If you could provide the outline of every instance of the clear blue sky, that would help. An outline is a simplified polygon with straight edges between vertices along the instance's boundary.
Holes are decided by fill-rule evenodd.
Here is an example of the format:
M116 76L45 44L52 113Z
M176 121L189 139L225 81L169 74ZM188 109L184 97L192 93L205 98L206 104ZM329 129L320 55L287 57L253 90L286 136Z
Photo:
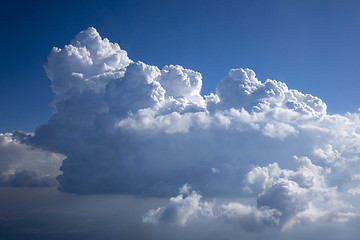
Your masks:
M2 1L0 13L1 34L0 43L1 68L0 75L0 132L6 132L21 129L32 131L42 123L46 122L53 110L49 105L53 97L50 85L42 66L46 61L47 56L53 46L63 47L80 31L90 26L94 26L102 36L116 42L127 51L130 58L161 67L167 64L177 64L201 72L203 76L203 94L215 92L216 84L225 77L231 68L246 67L253 68L261 81L270 78L285 82L288 86L319 97L327 103L329 113L343 113L347 111L355 112L360 105L360 80L360 2L349 0L310 0L300 1L290 0L258 1L254 0L234 1L103 1Z

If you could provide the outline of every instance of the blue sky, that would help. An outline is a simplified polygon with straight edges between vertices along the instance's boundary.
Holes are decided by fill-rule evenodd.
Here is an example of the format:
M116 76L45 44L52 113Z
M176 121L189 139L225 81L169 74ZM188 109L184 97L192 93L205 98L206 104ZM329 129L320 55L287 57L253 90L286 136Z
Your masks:
M53 111L48 105L53 97L50 85L42 67L50 50L54 46L62 47L78 32L90 26L95 27L102 35L119 44L121 48L126 50L130 58L161 67L168 64L177 64L200 72L203 76L203 93L208 94L214 92L219 81L226 76L230 68L247 67L255 70L260 80L270 78L285 82L290 87L319 97L327 103L329 113L341 113L357 111L360 100L358 93L359 83L358 78L360 71L358 67L360 60L360 4L356 1L345 1L321 0L309 1L276 0L271 1L176 1L39 1L32 3L25 1L5 1L2 6L0 51L2 68L0 75L1 86L0 93L0 124L3 131L11 131L18 129L33 131L40 123L45 123Z

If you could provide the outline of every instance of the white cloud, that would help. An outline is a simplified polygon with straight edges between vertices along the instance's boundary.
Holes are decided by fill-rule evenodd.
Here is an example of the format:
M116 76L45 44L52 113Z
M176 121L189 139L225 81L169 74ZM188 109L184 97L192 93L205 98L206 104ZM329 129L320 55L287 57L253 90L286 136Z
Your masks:
M66 47L53 49L48 58L45 68L55 94L54 100L56 111L46 124L41 125L32 136L17 131L16 136L30 146L52 152L58 152L67 156L61 167L62 174L58 179L61 190L79 193L126 193L149 196L175 196L179 185L189 182L206 197L237 197L253 193L258 199L258 206L229 204L222 209L228 212L227 219L239 218L241 223L247 217L264 225L278 224L285 228L311 219L328 220L347 219L347 207L341 208L341 196L346 194L354 186L348 183L360 170L360 113L348 113L344 115L330 115L326 113L326 104L317 97L288 88L285 83L268 79L264 81L257 79L255 72L249 69L233 69L219 84L215 92L207 96L201 96L202 77L200 73L177 65L171 65L161 68L130 60L125 52L118 45L100 37L94 27L81 32ZM171 204L178 206L190 202L198 202L199 194L175 197ZM302 159L299 170L292 170L296 161L290 159L293 155L310 157L314 163ZM190 215L174 211L174 222L185 224ZM161 219L166 207L150 212L149 219ZM233 206L235 216L228 213ZM247 174L253 166L268 166L254 168ZM246 179L248 184L241 186Z
M200 94L201 89L202 85L202 78L201 74L193 70L185 69L179 65L175 66L171 65L169 66L165 66L161 71L161 77L159 81L161 85L166 91L166 95L169 97L189 99L191 101L198 102L202 102L203 98Z
M217 88L216 92L220 99L220 105L224 108L244 108L248 111L265 111L270 109L279 108L289 109L302 114L319 117L326 114L326 104L321 101L320 99L309 94L303 94L295 90L289 90L286 84L278 81L268 79L263 83L258 80L254 71L250 69L232 69L229 73L228 77L221 81Z
M52 80L52 86L53 90L56 95L54 103L64 100L73 94L80 93L86 89L92 89L96 91L100 91L104 89L106 85L111 79L115 79L123 76L125 67L132 61L127 56L126 51L120 49L119 44L109 42L107 38L102 39L95 28L89 28L81 32L67 45L62 49L54 47L48 57L48 61L44 66L48 77Z
M326 160L326 161L331 162L333 162L341 157L341 155L338 150L332 148L334 147L330 144L328 144L323 147L325 148L315 148L313 152L314 155Z
M213 217L212 207L210 203L201 200L202 196L193 190L190 194L190 186L186 184L180 188L180 195L170 198L169 204L167 206L158 208L154 210L149 210L143 218L143 222L156 224L161 223L165 223L176 224L184 226L190 220L200 216Z
M245 184L251 191L256 198L256 204L249 205L245 204L240 201L229 200L229 202L222 204L201 200L202 196L193 191L190 193L190 188L187 184L180 188L180 196L170 198L170 202L167 206L148 211L142 220L146 223L168 223L180 225L185 225L189 220L201 215L213 219L220 219L227 223L233 224L242 228L248 231L258 231L268 227L279 227L283 230L288 230L299 224L306 224L320 222L345 222L355 216L352 206L346 203L340 199L336 186L330 188L326 183L327 172L321 167L314 164L307 158L296 158L299 166L296 170L282 169L276 163L263 167L254 167L247 175ZM348 194L354 195L357 194L358 189L351 189Z
M352 211L352 207L339 199L339 194L336 187L328 187L325 180L326 176L326 171L321 167L314 164L307 158L296 158L299 165L296 171L279 168L277 164L271 164L265 167L257 167L248 173L247 180L250 189L257 194L257 208L262 208L264 207L278 211L282 215L278 218L283 230L291 228L296 224L323 221L346 221L355 216Z
M298 132L294 127L288 124L284 123L273 122L275 123L266 123L262 130L263 134L270 137L283 139L284 138L291 134L297 134Z

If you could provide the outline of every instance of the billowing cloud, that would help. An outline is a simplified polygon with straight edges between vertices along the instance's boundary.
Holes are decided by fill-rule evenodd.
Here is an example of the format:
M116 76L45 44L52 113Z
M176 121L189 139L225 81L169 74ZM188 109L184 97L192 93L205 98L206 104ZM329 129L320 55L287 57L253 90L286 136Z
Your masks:
M257 194L257 208L266 208L273 209L280 213L277 219L284 229L290 228L296 224L323 221L346 221L355 215L352 212L352 207L339 199L336 187L329 187L326 183L326 178L329 173L321 167L314 164L307 158L295 158L299 165L296 171L278 168L280 167L275 163L264 167L256 167L247 174L247 184L248 190Z
M309 94L303 94L296 90L289 90L286 84L275 80L268 79L263 83L256 78L255 72L249 69L231 69L228 77L221 81L217 88L216 92L220 99L219 105L226 109L231 108L241 109L243 108L248 111L253 111L258 112L265 111L277 108L288 109L300 114L314 116L321 116L326 114L326 106L320 99Z
M56 95L55 102L63 101L72 95L77 94L81 94L84 89L91 89L97 92L102 91L110 80L124 76L124 69L131 61L127 56L126 51L121 50L118 44L109 42L108 38L102 39L94 28L90 28L86 31L81 31L71 43L62 49L54 47L48 57L48 61L44 66L47 75L52 82L52 86L53 90Z
M218 85L215 93L205 96L201 95L202 77L200 73L175 65L166 66L161 69L141 62L133 62L119 46L100 36L93 27L79 33L71 43L62 48L54 48L48 58L45 68L55 94L53 105L56 109L54 115L31 135L20 132L13 133L16 139L36 148L66 155L61 167L62 174L57 178L62 191L80 193L126 193L148 196L175 196L179 186L189 183L205 197L236 197L253 195L258 201L254 206L232 201L221 207L222 219L228 222L236 221L245 227L250 225L260 227L278 225L285 229L299 223L309 222L313 219L328 221L347 220L351 215L350 207L340 199L342 194L354 194L359 183L352 177L359 173L360 133L360 116L357 112L343 115L329 115L326 111L326 104L319 98L287 87L286 83L268 79L262 82L251 69L233 69ZM190 217L199 213L200 195L193 192L170 199L170 206L151 211L145 217L145 222L161 222L167 220L184 225ZM296 169L296 161L292 160L293 155L308 157L313 161L300 159L300 167Z
M161 207L155 210L150 210L144 218L144 222L151 223L175 223L180 225L184 225L189 217L205 212L210 214L202 214L211 218L215 217L223 220L228 223L234 224L249 231L256 231L261 230L267 227L279 227L283 230L287 230L298 224L335 221L340 222L344 222L355 216L352 206L339 199L339 195L336 187L329 187L326 183L326 177L329 173L321 167L314 164L307 158L295 158L299 165L296 170L281 169L276 162L265 167L255 167L247 173L244 189L250 192L256 199L256 204L248 205L238 201L233 201L223 204L217 204L213 202L200 201L202 196L193 191L189 196L185 198L181 195L170 199L170 204L165 207ZM355 194L352 188L350 194Z
M165 207L161 207L153 210L149 210L143 218L143 222L156 224L161 223L168 223L173 224L184 225L190 220L200 216L212 217L213 215L212 208L211 204L205 201L202 201L202 196L194 191L190 191L190 186L186 184L180 188L180 196L170 198L169 204Z

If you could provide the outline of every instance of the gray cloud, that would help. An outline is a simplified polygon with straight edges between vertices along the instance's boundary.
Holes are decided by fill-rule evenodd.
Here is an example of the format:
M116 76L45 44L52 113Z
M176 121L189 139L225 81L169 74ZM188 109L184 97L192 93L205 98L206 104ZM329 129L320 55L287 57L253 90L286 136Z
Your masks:
M258 207L249 205L245 205L241 203L237 202L231 202L221 206L222 210L221 215L220 215L223 220L228 223L234 224L248 231L257 231L262 230L266 227L275 227L279 225L279 220L281 216L282 212L277 210L266 207Z
M55 186L57 185L57 181L56 181L54 176L39 176L38 172L33 171L23 170L22 171L16 172L9 175L2 176L0 180L0 184L1 186L22 187L48 187Z
M57 154L37 149L32 148L15 140L12 134L8 133L4 134L0 133L0 186L25 187L47 187L57 185L55 178L60 173L59 168L61 164L61 160L64 158L61 154Z

